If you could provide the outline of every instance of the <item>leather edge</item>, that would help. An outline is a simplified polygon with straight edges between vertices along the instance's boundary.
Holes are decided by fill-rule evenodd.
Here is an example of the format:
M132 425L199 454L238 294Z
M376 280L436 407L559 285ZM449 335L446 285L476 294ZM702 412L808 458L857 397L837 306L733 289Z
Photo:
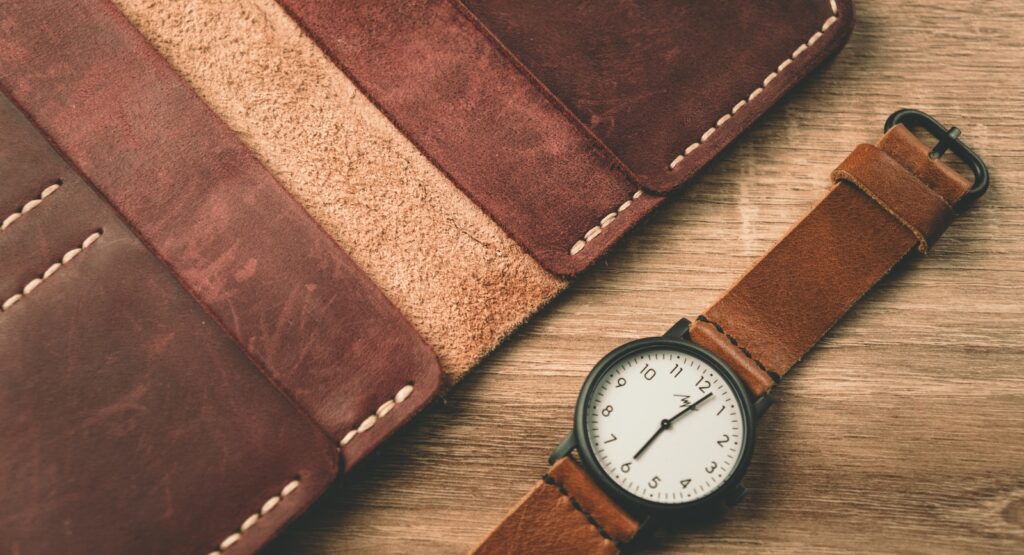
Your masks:
M243 553L255 553L281 534L286 526L304 514L322 495L328 491L339 475L338 457L328 457L331 461L329 473L321 476L310 473L306 478L299 472L295 477L285 477L281 490L267 497L262 506L242 507L253 515L261 514L255 525L242 531L246 518L239 520L239 529L224 531L224 538L220 540L222 544L236 534L238 539L230 546L232 555ZM300 486L289 494L284 494L289 484L289 479L300 479ZM212 546L209 555L220 555L229 550L221 545ZM278 498L275 509L262 514L264 509L274 497ZM287 505L281 505L290 501L294 502ZM336 447L332 452L337 453Z
M837 18L830 30L835 31L823 35L801 58L793 62L775 81L776 85L772 91L762 93L745 113L732 119L732 125L712 138L712 144L666 174L662 182L644 183L540 81L459 0L450 0L450 4L513 69L565 119L580 137L609 162L608 172L621 173L629 183L637 188L632 198L624 198L588 229L579 229L579 237L575 244L559 245L536 244L524 238L514 226L500 220L444 167L401 122L335 54L320 33L312 32L292 6L285 2L278 2L289 16L300 23L303 30L334 64L356 87L439 171L488 214L492 220L545 269L559 276L572 277L589 268L641 220L653 211L665 195L683 184L708 163L814 69L846 43L853 28L853 8L850 0L835 0Z
M737 339L729 333L717 323L702 316L689 327L691 338L694 342L706 348L720 357L744 382L752 396L756 398L770 391L778 378L778 374L771 371Z
M411 323L384 292L352 261L353 269L365 277L371 293L378 296L391 307L404 334L420 352L428 354L430 363L407 370L402 379L420 386L404 403L398 403L386 414L379 417L380 424L361 432L369 439L347 449L339 444L342 434L317 414L316 410L298 397L293 389L276 377L270 370L271 363L254 351L200 292L193 281L187 278L176 263L168 258L167 249L158 245L158 241L138 225L138 219L130 215L123 204L113 197L98 178L84 168L79 157L70 152L67 144L55 138L56 131L37 117L37 111L4 79L0 79L0 93L6 96L40 132L51 146L111 207L126 226L167 270L183 289L216 323L246 356L268 384L279 392L295 409L297 413L311 422L332 447L332 475L327 485L340 474L344 474L378 447L380 443L408 422L434 399L440 391L444 375L437 356ZM102 2L102 8L84 8L104 10L103 17L111 16L120 19L136 40L142 40L147 57L155 57L171 72L198 107L234 136L235 134L166 59L115 5ZM347 260L348 255L310 214L291 195L249 147L242 145L254 164L269 175L275 186L300 213L300 217L308 222ZM349 398L352 403L365 403L363 396ZM379 407L371 416L380 413ZM362 422L355 422L356 430Z
M568 455L556 461L535 485L515 503L502 520L492 528L470 552L474 555L484 555L526 552L562 551L571 552L618 553L621 546L633 539L641 527L641 523L614 502L591 478L577 461ZM573 543L566 544L568 536Z
M632 210L611 209L606 217L615 215L614 226L594 225L602 231L592 240L582 242L589 247L573 254L572 247L566 252L540 252L519 241L513 228L498 223L504 230L546 269L559 276L572 277L588 269L659 205L665 196L683 185L748 129L795 87L826 61L840 51L852 35L855 19L852 0L835 0L837 18L829 30L835 31L825 35L809 49L809 55L795 61L774 82L779 84L769 93L760 94L740 117L730 118L733 125L714 136L708 148L700 149L699 155L688 159L675 168L668 168L661 181L646 181L635 173L552 92L459 0L450 1L465 16L506 60L522 75L601 152L638 188L630 203ZM363 87L357 84L367 97L407 136L398 122L382 108ZM412 141L436 167L442 168L416 141Z
M855 18L852 0L836 0L835 21L818 41L808 47L805 54L796 58L770 82L775 85L769 90L766 85L763 92L748 101L744 110L738 111L709 137L707 141L699 144L708 146L699 148L676 165L667 167L662 179L641 185L644 190L653 194L665 195L675 190L687 182L757 121L770 109L821 65L839 52L848 41L854 28Z
M917 238L919 253L926 254L931 244L939 238L952 221L952 207L939 195L922 182L905 167L875 145L861 144L832 172L830 177L833 182L845 181L855 186L879 205ZM868 165L887 164L901 186L899 195L891 188L887 188ZM918 211L908 209L908 203L921 209L928 209L927 217ZM904 196L913 196L913 201L903 200Z
M595 151L606 157L612 166L611 171L618 171L624 174L630 183L639 188L642 180L620 157L599 138L593 130L580 120L574 112L526 65L466 6L462 0L448 0L480 33L505 59L514 68L544 97L555 107L557 111L593 145Z
M343 475L349 472L389 438L421 412L438 396L444 384L442 371L435 355L433 367L436 371L423 374L428 379L409 383L398 390L393 397L383 400L376 410L338 440L338 444L343 461ZM402 399L402 391L412 386L408 398ZM368 441L354 441L364 434L368 437ZM360 431L368 421L373 423L366 430ZM351 441L345 441L351 436Z
M219 331L248 362L259 377L263 378L260 387L267 386L293 410L296 418L306 423L311 433L310 458L305 458L301 467L294 468L294 474L282 476L279 483L264 485L272 490L277 487L276 493L259 493L253 488L236 490L237 510L241 512L234 529L226 530L202 546L203 550L212 549L210 555L219 555L226 550L225 544L233 548L232 553L253 553L282 531L283 527L300 516L326 491L339 475L339 449L321 427L288 393L277 386L247 349L236 340L204 303L194 296L180 276L154 249L127 220L124 215L91 180L85 176L82 170L38 123L30 112L13 98L8 90L0 84L0 102L9 104L21 120L43 139L50 154L63 165L59 186L78 186L86 189L108 208L118 223L154 261L191 303L215 322ZM262 500L255 504L251 504L250 496ZM155 525L152 520L138 525ZM243 523L254 518L247 526Z
M450 172L409 130L402 120L386 107L369 88L366 83L335 55L323 37L309 29L298 12L285 2L276 0L288 16L297 22L303 31L334 65L405 138L440 172L487 215L504 232L521 247L544 269L559 277L572 277L587 269L602 256L613 243L661 202L655 202L644 211L636 210L630 212L630 222L625 226L618 226L616 231L604 234L595 248L583 255L570 254L571 245L565 245L564 250L536 245L525 239L516 227L501 220ZM612 166L609 170L621 173L640 190L634 175L608 148L582 125L571 111L544 86L459 0L449 0L452 6L517 72L530 82L534 89L553 105L555 110L563 113L566 118L591 145L592 149L607 157Z
M586 243L587 248L574 254L570 250L563 252L540 252L525 245L517 238L514 230L501 226L546 269L559 276L572 277L588 269L603 256L625 235L633 229L663 201L665 196L681 187L748 129L797 85L844 47L852 34L855 18L852 0L836 0L836 20L829 30L835 30L814 44L807 55L793 63L774 82L779 84L770 92L761 94L741 116L731 118L732 126L716 134L707 148L701 149L699 155L688 159L678 166L667 170L662 181L646 182L629 169L613 152L569 111L567 116L578 129L603 152L609 153L610 159L638 188L639 197L631 199L631 210L611 209L607 217L615 214L614 225L599 225L601 233ZM531 82L538 91L563 113L567 110L561 100L552 93L487 29L471 15L470 19L513 66ZM463 12L470 12L457 0L453 3ZM397 125L394 118L387 116Z

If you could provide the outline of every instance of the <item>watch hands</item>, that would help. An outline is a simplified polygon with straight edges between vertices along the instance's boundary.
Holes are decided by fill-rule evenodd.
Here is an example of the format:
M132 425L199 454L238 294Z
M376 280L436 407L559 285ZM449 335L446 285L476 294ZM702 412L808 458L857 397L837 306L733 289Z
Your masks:
M637 452L634 456L634 460L640 457L640 456L654 441L661 433L670 427L672 423L686 413L695 408L701 403L713 395L709 393L697 400L697 401L687 406L671 418L662 420L658 429Z
M633 458L636 460L659 435L668 427L669 421L667 420L662 420L661 424L657 431L651 436L635 454Z
M669 418L669 423L670 423L681 417L684 414L694 408L705 400L711 397L713 393L708 393L693 403L684 408L670 419Z

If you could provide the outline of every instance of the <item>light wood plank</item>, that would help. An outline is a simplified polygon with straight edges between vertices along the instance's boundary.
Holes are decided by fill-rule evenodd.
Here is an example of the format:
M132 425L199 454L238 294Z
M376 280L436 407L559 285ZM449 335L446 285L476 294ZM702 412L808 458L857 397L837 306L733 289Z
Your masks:
M751 495L721 521L661 531L647 543L644 552L862 552L1024 552L1024 153L1024 4L1015 0L967 1L857 1L857 29L845 51L769 114L595 269L494 353L440 405L429 410L295 524L268 551L340 553L463 552L479 541L544 471L547 455L568 431L577 391L591 365L604 353L629 339L661 333L680 316L698 314L826 191L828 173L857 143L875 141L887 114L902 106L920 107L959 127L992 167L993 190L952 226L929 257L912 261L866 297L777 390L778 401L760 427L758 449L746 482Z

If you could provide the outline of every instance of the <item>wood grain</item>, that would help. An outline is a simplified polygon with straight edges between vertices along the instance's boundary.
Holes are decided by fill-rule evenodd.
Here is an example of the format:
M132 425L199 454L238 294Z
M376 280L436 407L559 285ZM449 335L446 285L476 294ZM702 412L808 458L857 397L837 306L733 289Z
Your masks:
M988 195L956 221L929 256L911 260L867 296L776 389L777 401L758 430L758 448L746 480L750 496L723 518L710 523L684 522L646 538L641 552L904 552L1024 552L1024 91L1024 5L1016 0L967 1L858 1L856 32L843 52L770 113L596 268L495 352L441 404L429 410L288 529L268 552L348 553L464 552L481 539L544 472L547 455L569 430L575 395L591 365L604 353L629 339L660 334L680 316L699 314L826 191L829 171L858 143L875 141L887 114L902 106L918 107L964 129L964 137L990 164L993 185Z

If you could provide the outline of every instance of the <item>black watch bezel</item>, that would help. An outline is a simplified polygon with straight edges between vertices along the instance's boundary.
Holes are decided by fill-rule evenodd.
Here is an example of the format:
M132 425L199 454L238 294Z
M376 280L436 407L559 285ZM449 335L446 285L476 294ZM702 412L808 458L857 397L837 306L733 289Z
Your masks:
M603 491L622 506L634 512L647 514L698 511L720 505L736 489L747 470L754 450L756 422L753 401L743 382L730 367L709 351L685 339L660 336L641 339L624 344L610 352L595 365L585 380L577 400L574 417L574 431L576 448L583 466ZM623 359L639 351L668 347L697 357L718 371L733 390L739 402L746 441L736 467L728 479L714 492L698 500L674 504L655 503L638 497L619 486L606 472L598 462L588 439L585 410L592 390L601 375Z

